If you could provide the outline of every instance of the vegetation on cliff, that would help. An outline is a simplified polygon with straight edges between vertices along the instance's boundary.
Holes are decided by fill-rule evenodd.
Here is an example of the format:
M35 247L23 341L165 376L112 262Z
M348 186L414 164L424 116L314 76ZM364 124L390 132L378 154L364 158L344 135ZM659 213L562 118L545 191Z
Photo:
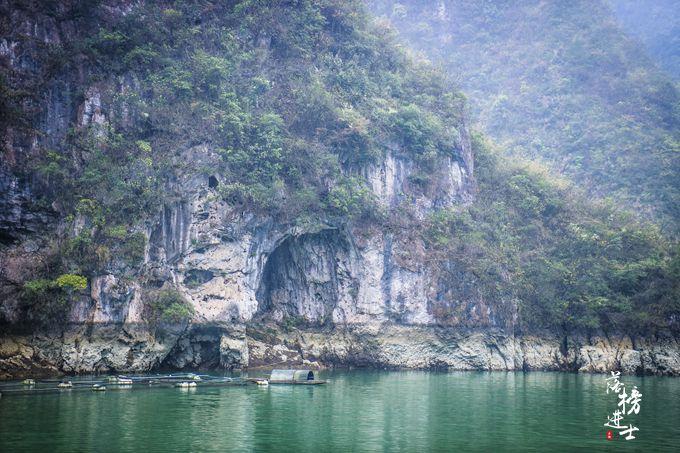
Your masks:
M548 328L568 331L604 328L632 333L659 329L672 325L680 312L680 254L677 246L664 238L657 226L643 223L610 203L588 201L582 192L564 180L556 180L545 167L525 161L510 161L478 135L474 141L479 192L476 201L468 207L444 210L433 213L423 236L428 246L428 252L450 288L470 286L481 290L484 300L517 301L520 329ZM441 301L433 302L434 310L446 311L455 295L449 294ZM451 285L451 280L462 283Z
M87 286L87 279L81 275L69 274L63 274L52 280L41 278L27 281L23 286L20 297L21 309L26 320L35 323L36 327L40 327L63 321L67 315L69 306L74 300Z
M396 29L403 42L421 51L450 74L468 97L478 125L511 156L542 160L555 174L564 175L587 189L589 196L608 198L659 222L667 234L677 234L680 217L680 116L678 91L670 78L657 69L640 44L627 35L617 22L607 0L584 0L561 2L474 0L446 0L439 2L415 0L373 0L368 2L374 11ZM630 2L614 1L621 9L627 4L656 3L656 11L665 10L670 24L676 15L672 7L658 2ZM670 50L674 47L666 41L663 47ZM643 22L637 15L634 20L638 25Z
M181 294L177 290L170 287L166 287L159 290L155 291L148 295L149 302L148 306L151 312L151 318L156 321L175 323L186 321L194 314L194 309Z
M44 267L40 280L25 286L26 300L43 300L49 292L65 289L53 280L58 274L97 275L115 272L144 280L145 228L156 221L162 206L181 198L180 180L193 173L214 177L214 194L245 210L289 224L388 225L396 215L410 220L408 205L389 213L377 208L360 170L383 159L387 151L409 157L415 164L418 185L429 186L439 157L461 158L465 100L443 73L415 59L397 45L390 29L373 23L358 0L220 2L201 0L127 3L92 2L55 4L45 9L39 4L19 2L12 7L49 17L61 25L62 39L43 42L31 34L34 64L3 66L0 109L11 117L4 134L39 133L51 138L17 159L13 169L32 179L43 207L57 210L66 231L54 241L53 261ZM608 202L594 203L537 166L510 162L477 139L475 145L478 192L472 205L434 211L424 227L417 219L408 227L420 231L443 281L467 280L489 299L519 303L522 324L528 327L591 328L610 325L669 326L678 317L678 260L656 228L620 214ZM675 124L675 113L662 84L634 90L614 116L588 116L599 107L581 102L594 93L581 93L550 127L591 140L591 133L583 130L582 111L596 129L611 130L612 136L598 136L601 147L579 144L559 152L575 176L616 193L632 194L638 182L640 201L660 205L673 218L677 169L671 153L676 144L665 128ZM529 118L508 107L501 116L493 116L504 149L538 149L541 156L557 158L557 141L542 135ZM81 108L62 135L45 129L47 118L29 107L40 104L31 92L60 91ZM192 313L180 294L167 288L150 296L148 306L158 319L184 320ZM472 81L499 70L493 61L459 61ZM455 309L457 294L446 294L432 306L443 317ZM597 58L574 47L568 55L571 60L586 58L597 67ZM527 79L525 89L538 95L547 87ZM652 101L658 108L641 114L632 106ZM572 86L591 75L579 72L563 83ZM19 34L3 21L2 35ZM526 143L530 136L547 145ZM631 135L621 135L620 120ZM491 46L492 40L468 44Z
M66 2L48 7L39 3L13 2L2 28L10 43L21 39L32 43L24 47L31 64L4 64L3 71L2 109L13 117L5 133L18 145L24 144L15 137L45 135L29 153L17 153L10 140L6 152L16 155L13 171L28 176L38 196L37 207L56 209L68 228L53 241L52 262L42 271L48 279L63 271L93 276L107 273L140 274L146 243L144 231L156 220L161 207L182 197L182 178L196 173L214 177L215 195L246 210L304 226L325 221L337 224L380 217L359 169L382 159L388 149L408 155L424 173L432 169L438 156L459 157L464 98L448 89L445 78L431 68L418 66L381 30L372 26L359 2L324 1L266 2L177 1L173 2ZM40 23L56 23L56 36L46 41L10 23L15 14L33 16ZM54 126L48 111L69 108L62 99L81 106L64 131Z

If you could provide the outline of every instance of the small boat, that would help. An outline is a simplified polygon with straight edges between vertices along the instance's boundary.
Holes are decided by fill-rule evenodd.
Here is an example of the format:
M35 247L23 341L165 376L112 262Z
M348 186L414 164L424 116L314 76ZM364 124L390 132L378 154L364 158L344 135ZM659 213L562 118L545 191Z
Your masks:
M25 379L22 381L22 385L29 385L27 386L35 385L35 380L33 379Z
M108 377L108 382L112 384L123 385L132 385L133 383L132 379L127 378L123 377Z
M107 388L103 385L98 384L94 384L91 389L93 390L91 391L105 391L106 389Z
M328 381L316 379L314 372L308 369L302 369L298 370L294 369L272 369L269 379L270 384L286 384L309 385L325 384Z
M65 382L61 382L56 386L60 389L64 389L71 388L73 387L73 385L71 381L67 381Z
M177 383L175 386L179 388L186 388L197 387L197 386L196 382L179 382L181 383Z
M262 386L267 386L269 385L269 381L266 379L258 379L260 380L256 380L256 384Z
M129 378L127 378L123 376L109 376L107 379L108 382L112 384L125 385L131 385L133 384L133 380Z

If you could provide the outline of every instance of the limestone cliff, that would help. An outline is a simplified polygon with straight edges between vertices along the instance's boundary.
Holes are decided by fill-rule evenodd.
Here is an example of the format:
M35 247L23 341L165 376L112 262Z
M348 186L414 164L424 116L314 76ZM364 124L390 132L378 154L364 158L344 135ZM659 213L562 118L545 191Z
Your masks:
M120 96L144 95L133 75L93 80L81 75L89 70L86 64L61 73L37 89L39 113L28 130L16 122L3 124L5 150L0 168L0 305L3 321L0 337L0 378L26 374L147 371L158 368L187 369L233 369L274 365L403 367L496 370L568 370L601 372L614 369L640 373L676 374L680 372L680 347L672 334L641 338L622 334L521 331L517 324L517 301L512 298L491 300L464 278L458 280L431 264L423 242L415 233L427 216L443 208L464 207L475 200L474 156L464 119L455 125L451 148L435 157L427 188L418 183L420 162L393 142L385 145L386 150L377 161L342 166L343 174L365 182L379 210L391 213L389 222L345 221L322 215L305 225L235 203L219 194L224 184L220 150L209 140L178 144L178 156L186 165L165 179L163 192L172 193L144 221L127 231L144 237L141 262L131 264L113 256L109 264L89 276L86 290L72 295L63 322L29 329L20 322L21 285L49 264L55 237L72 237L97 225L81 210L68 220L60 203L43 203L51 182L25 170L27 162L44 147L65 150L63 144L73 129L94 131L95 141L112 123L142 121L142 115L127 104L118 104ZM47 71L37 42L49 43L72 39L79 35L72 20L60 22L48 14L15 8L12 2L2 2L3 11L8 11L0 52L5 68L23 74ZM148 293L171 284L193 308L191 318L178 322L164 322L150 316ZM127 15L134 2L112 2L103 6L113 15Z
M146 263L155 274L174 281L196 310L193 318L185 325L152 326L144 321L141 285L120 275L106 274L91 279L90 293L71 308L68 327L57 332L42 332L31 335L3 335L0 359L5 376L40 371L69 372L150 370L156 368L241 368L272 365L332 366L337 365L498 370L570 370L603 372L615 368L626 372L676 374L680 364L677 340L672 337L635 339L627 336L563 336L553 333L515 335L513 302L486 301L471 293L449 303L456 305L458 316L441 320L433 308L439 291L432 271L416 256L419 246L397 232L353 230L327 225L316 231L300 231L232 208L211 198L207 179L196 178L183 184L187 198L174 206L166 206L148 233L151 240ZM402 178L386 181L387 172L376 169L373 179L374 187L394 186L394 193L380 197L386 203L405 190ZM445 195L451 202L463 194L459 186L452 185L453 191ZM453 166L448 170L454 179L462 170ZM12 249L26 252L25 243Z

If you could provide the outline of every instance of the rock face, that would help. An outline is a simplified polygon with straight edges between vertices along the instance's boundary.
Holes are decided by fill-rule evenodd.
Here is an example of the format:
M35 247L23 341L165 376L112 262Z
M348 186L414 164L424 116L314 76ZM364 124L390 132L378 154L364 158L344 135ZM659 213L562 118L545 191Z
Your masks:
M443 317L433 306L438 293L435 273L415 257L420 246L411 239L389 231L367 231L328 225L304 231L236 210L211 196L209 177L193 177L184 183L187 198L163 209L148 234L151 239L146 264L173 281L196 311L191 322L180 325L151 325L145 321L140 283L109 274L90 280L90 295L73 305L66 330L28 335L3 335L0 339L0 366L3 378L35 373L150 370L156 368L188 369L211 368L230 369L273 365L406 367L476 370L558 370L600 372L617 369L630 373L677 374L680 370L680 345L675 337L632 338L625 335L561 336L551 333L515 335L513 303L482 301L472 293L454 292L460 298L446 301L458 317ZM394 193L377 193L382 202L389 203ZM394 177L395 186L402 192L404 177ZM454 203L458 192L448 195Z
M273 365L402 367L495 370L561 370L599 372L617 369L632 373L680 374L680 349L676 337L635 339L627 336L565 337L553 333L516 335L516 301L488 300L461 282L445 278L429 265L424 246L409 231L398 228L325 223L303 228L239 209L218 198L219 175L205 174L220 157L207 143L185 150L184 160L193 164L171 184L179 199L162 207L144 233L147 243L141 269L120 268L89 279L88 292L71 305L65 324L35 332L0 327L0 379L30 374L146 371L157 368L189 369L210 368L230 369ZM44 190L14 175L14 161L28 155L39 137L9 140L12 131L5 131L9 151L0 166L0 316L10 324L17 319L17 297L26 276L45 259L47 246L39 238L64 229L56 214L58 206L36 208L36 191ZM412 182L416 164L397 149L388 151L380 163L346 170L365 178L379 206L396 211L407 205L419 220L438 209L469 203L474 199L474 163L468 130L461 128L455 149L438 160L431 190L427 191ZM78 127L103 128L108 122L105 89L95 85L83 88L83 100L70 99L58 80L45 94L45 113L39 128L46 146L57 146L72 122ZM147 286L158 287L170 282L194 308L193 318L183 323L167 324L149 321L143 296ZM0 41L0 56L10 65L30 65L30 58L18 59L20 42ZM61 39L54 23L22 24L46 42ZM125 82L117 89L131 89L132 83Z
M625 336L613 341L603 337L561 339L552 335L516 337L496 329L482 331L423 326L406 326L393 324L371 325L362 324L320 332L301 330L286 332L277 331L276 338L283 343L273 344L260 336L262 328L253 328L249 342L251 349L251 364L265 365L274 361L299 365L336 363L393 368L449 369L468 370L554 370L588 372L606 372L610 370L621 370L627 373L677 374L680 359L677 340L668 338L649 340L643 344L633 346L631 338Z

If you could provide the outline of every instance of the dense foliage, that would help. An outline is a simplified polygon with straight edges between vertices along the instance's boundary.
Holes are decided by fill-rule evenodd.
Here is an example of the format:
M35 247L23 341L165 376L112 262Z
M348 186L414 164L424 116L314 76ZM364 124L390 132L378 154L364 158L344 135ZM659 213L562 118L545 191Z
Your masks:
M610 197L632 209L660 220L666 233L677 234L680 216L680 116L678 91L668 77L658 71L641 46L622 31L606 1L583 0L564 2L473 0L447 0L440 2L417 0L374 0L368 2L378 14L388 19L407 43L420 50L454 76L469 98L480 125L507 152L517 156L544 160L556 173L570 177L597 197Z
M169 287L166 287L152 292L147 296L149 300L147 304L151 312L151 320L155 322L176 323L186 322L194 313L194 309L181 294L176 289Z
M97 121L93 113L83 119L88 127L73 127L57 149L46 149L30 163L50 188L46 203L56 202L75 224L85 222L86 227L62 247L62 255L82 264L83 272L99 272L113 265L110 258L124 256L129 266L138 263L143 246L134 231L166 201L178 196L171 183L187 172L202 171L220 176L219 194L228 201L293 222L320 217L337 221L370 215L372 202L362 180L352 176L353 170L382 158L388 146L397 144L423 167L431 166L436 155L455 155L462 113L462 98L446 89L446 81L432 68L419 68L367 20L359 2L330 1L279 2L244 1L234 5L213 1L148 2L137 5L125 14L109 15L106 8L86 7L76 21L88 31L81 40L50 44L47 54L60 56L51 72L60 76L87 68L89 89L79 95L88 103L96 94L106 106L106 120ZM220 164L199 169L184 153L197 145L208 145L197 152L219 154ZM75 13L69 9L61 14L67 17Z
M589 203L574 187L563 181L557 181L543 168L535 164L508 161L477 137L475 141L479 188L478 200L470 207L439 211L432 215L424 237L432 254L439 262L439 267L451 273L451 278L468 279L489 300L518 300L521 328L561 328L567 331L599 328L603 327L638 332L674 325L680 317L680 250L665 242L656 226L643 224L605 202Z

